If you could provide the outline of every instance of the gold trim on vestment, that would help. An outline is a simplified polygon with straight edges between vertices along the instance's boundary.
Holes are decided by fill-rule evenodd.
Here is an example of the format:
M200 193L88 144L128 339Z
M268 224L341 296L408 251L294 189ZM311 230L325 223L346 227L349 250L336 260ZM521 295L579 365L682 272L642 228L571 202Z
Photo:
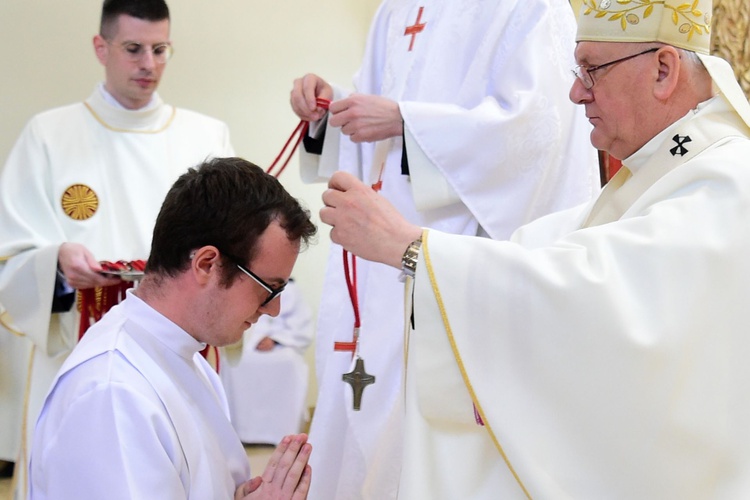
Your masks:
M16 330L10 326L13 323L12 318L8 312L8 311L3 308L0 312L0 325L1 325L12 334L19 337L25 337L25 334ZM0 308L2 308L1 304Z
M32 374L36 349L36 345L32 344L28 365L26 384L24 399L23 409L22 413L21 446L11 482L11 494L14 496L18 481L18 476L23 470L24 483L22 487L23 494L20 498L28 498L28 477L27 462L26 458L28 453L27 446L27 424Z
M460 371L472 400L484 423L484 425L497 449L519 486L527 498L531 500L531 496L509 460L491 427L485 413L480 404L467 374L455 341L444 304L438 287L428 250L428 230L424 230L422 237L422 250L424 257L424 261L434 295L440 311L443 322L452 350Z
M88 103L84 101L83 103L92 115L101 125L110 130L115 132L130 133L153 134L162 132L170 126L176 114L176 107L172 106L172 112L169 118L161 128L154 130L146 130L128 129L116 127L113 126L104 121L104 119L100 117Z

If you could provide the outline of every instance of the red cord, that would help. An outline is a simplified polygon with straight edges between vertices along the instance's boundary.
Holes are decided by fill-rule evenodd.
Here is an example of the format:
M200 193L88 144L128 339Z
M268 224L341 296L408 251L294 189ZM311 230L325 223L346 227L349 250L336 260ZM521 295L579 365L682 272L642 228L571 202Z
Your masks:
M358 329L361 325L358 300L357 287L356 264L356 256L351 255L351 266L349 259L349 252L343 249L343 259L346 282L348 291L354 314L354 328Z
M278 178L286 167L305 136L309 128L309 121L301 120L288 139L282 148L280 152L266 171L268 174L273 175ZM318 107L327 110L330 104L330 100L317 97L316 102ZM290 144L294 144L286 157L286 158L275 173L273 171L278 165Z

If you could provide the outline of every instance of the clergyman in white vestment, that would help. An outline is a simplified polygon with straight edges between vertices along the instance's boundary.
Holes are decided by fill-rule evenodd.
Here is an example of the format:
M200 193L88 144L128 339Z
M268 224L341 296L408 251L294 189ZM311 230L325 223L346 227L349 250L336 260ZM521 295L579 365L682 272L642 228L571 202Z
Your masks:
M182 175L168 192L155 224L148 266L142 283L89 330L62 366L43 405L35 432L29 470L31 499L222 499L256 498L301 500L306 498L312 471L307 463L312 449L305 434L287 435L278 446L261 476L251 479L249 463L243 447L230 422L226 396L218 376L199 352L207 345L224 346L238 341L246 330L263 315L278 315L281 295L301 249L317 232L308 212L275 179L256 166L240 158L215 158Z
M44 397L58 369L77 342L79 314L73 301L75 290L113 284L119 281L99 275L99 261L138 260L147 258L153 223L169 186L184 171L209 157L233 155L226 124L201 114L165 104L155 91L171 51L168 8L161 0L145 4L119 0L105 3L109 13L94 41L94 49L105 70L105 79L85 101L47 111L32 118L15 144L0 174L0 309L0 334L3 338L0 363L11 357L22 366L12 374L13 389L3 392L0 406L16 408L11 420L1 422L0 455L17 461L15 487L23 491L30 436ZM71 301L53 308L53 297L59 288Z
M750 338L747 334L750 314L743 298L747 295L750 245L750 108L727 62L708 55L711 1L637 3L585 0L579 15L576 78L570 91L571 100L584 106L593 124L592 144L623 160L624 170L612 179L595 202L539 219L519 229L505 242L448 234L410 224L361 182L342 172L332 177L320 218L333 226L332 238L354 253L408 271L414 269L414 329L408 333L404 465L398 495L403 498L737 499L750 497ZM474 407L485 425L476 424Z
M308 182L325 180L336 170L348 171L368 183L382 182L381 193L414 223L453 233L505 239L519 226L538 217L589 200L600 188L594 150L588 140L590 128L583 114L567 98L576 24L567 0L502 1L387 0L382 3L372 23L363 63L354 80L355 94L331 87L314 74L297 80L292 95L293 108L301 118L313 121L314 136L324 133L320 154L302 153L302 178ZM403 378L403 343L397 338L404 325L404 294L396 270L377 264L358 262L356 273L361 322L358 353L376 382L365 387L359 412L353 409L353 389L342 381L342 374L352 371L356 359L350 351L334 351L334 342L351 342L355 317L345 282L341 247L332 244L316 329L316 363L319 391L311 430L318 452L313 458L318 480L313 484L310 497L320 500L364 498L382 500L396 497L401 466ZM323 110L315 108L315 97L333 98L329 116L323 120ZM308 138L305 145L311 151L321 146Z

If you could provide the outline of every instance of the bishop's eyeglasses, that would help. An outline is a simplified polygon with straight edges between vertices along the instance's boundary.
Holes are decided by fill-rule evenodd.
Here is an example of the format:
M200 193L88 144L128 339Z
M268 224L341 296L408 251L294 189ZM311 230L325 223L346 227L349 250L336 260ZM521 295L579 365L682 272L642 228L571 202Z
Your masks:
M652 48L647 50L592 67L588 67L581 65L577 65L571 70L576 77L581 81L586 89L589 90L593 87L596 82L593 77L593 72L615 64L629 60L641 55L656 52L660 48Z

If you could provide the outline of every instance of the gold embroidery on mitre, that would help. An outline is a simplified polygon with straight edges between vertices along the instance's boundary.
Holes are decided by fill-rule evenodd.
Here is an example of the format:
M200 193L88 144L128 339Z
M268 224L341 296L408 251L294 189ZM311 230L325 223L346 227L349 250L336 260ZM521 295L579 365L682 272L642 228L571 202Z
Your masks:
M99 206L99 202L97 194L88 186L81 184L75 184L68 187L62 195L61 204L62 208L66 215L75 220L80 221L86 220L92 217L96 212Z
M682 3L678 5L673 5L664 0L606 0L596 0L583 0L583 4L586 8L582 15L589 15L595 12L595 18L603 18L609 15L607 21L619 21L622 31L626 31L629 25L637 25L643 20L649 18L654 11L655 6L660 6L664 9L671 10L671 20L679 33L686 35L689 42L694 35L706 35L710 34L711 12L704 12L698 8L699 0L695 0L691 3ZM616 5L611 9L613 2Z

